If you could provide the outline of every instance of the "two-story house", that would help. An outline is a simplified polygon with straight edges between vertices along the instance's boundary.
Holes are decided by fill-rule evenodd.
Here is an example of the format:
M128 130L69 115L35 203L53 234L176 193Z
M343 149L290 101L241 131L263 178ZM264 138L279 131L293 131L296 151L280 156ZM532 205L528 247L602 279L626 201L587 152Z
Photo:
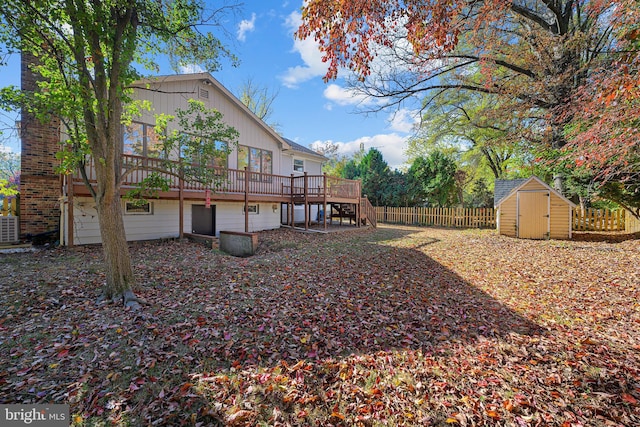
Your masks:
M340 215L349 212L359 224L370 222L375 224L375 215L368 201L361 197L360 182L322 175L322 164L325 157L277 134L208 73L195 74L163 76L138 82L134 87L134 99L148 101L152 108L144 112L124 129L122 194L137 185L159 161L154 144L158 143L154 128L157 114L175 114L176 109L186 109L189 99L201 100L208 108L215 108L223 114L225 123L234 127L239 133L238 145L212 166L220 178L214 189L174 176L167 176L171 182L170 189L141 205L122 199L127 240L141 240L182 237L186 234L218 235L220 231L257 231L277 228L284 225L307 227L314 221L325 225L331 211ZM100 234L95 204L79 172L66 177L55 174L54 150L59 149L60 131L58 123L41 124L23 115L23 170L21 210L24 216L21 228L22 235L33 235L58 228L62 245L100 243ZM94 180L92 159L88 159L85 170L90 182ZM30 80L23 66L23 88L29 89Z

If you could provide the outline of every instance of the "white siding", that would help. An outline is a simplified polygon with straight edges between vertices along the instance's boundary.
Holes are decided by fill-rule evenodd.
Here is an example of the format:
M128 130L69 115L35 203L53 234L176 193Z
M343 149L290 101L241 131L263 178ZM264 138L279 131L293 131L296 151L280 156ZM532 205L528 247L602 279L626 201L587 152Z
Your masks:
M215 233L217 237L221 231L233 231L244 232L245 218L243 211L244 207L244 203L230 202L216 202L211 204L215 207L215 224L216 228ZM249 214L249 232L273 229L280 228L280 203L250 203L250 205L255 204L259 205L259 214ZM184 233L191 233L192 223L191 210L191 205L203 205L203 202L185 202L184 213ZM273 208L275 205L275 213Z
M310 223L318 223L322 221L320 213L321 205L309 205ZM304 205L294 205L294 223L298 224L302 223L303 225L305 221L305 210ZM288 214L288 205L286 204L282 206L281 219L282 223L288 224L289 219ZM324 211L329 211L330 207L326 207Z
M293 170L294 160L304 160L304 170L310 175L322 175L322 162L318 161L318 160L305 157L303 153L297 154L291 154L287 153L282 155L282 170L281 175L288 176L292 174L295 176L299 176L303 175L303 172L298 172Z
M177 238L179 234L178 202L169 200L152 200L153 206L153 214L145 215L123 215L126 236L128 241L139 240L148 240L164 238ZM74 202L74 243L79 245L101 243L98 219L94 201L90 198L76 198Z
M151 101L152 111L144 111L140 120L149 124L155 124L154 116L161 113L174 114L177 108L186 109L188 106L188 99L194 99L203 101L207 107L216 109L222 113L224 122L233 127L239 132L238 144L273 151L273 174L281 174L281 145L269 132L256 122L255 118L225 96L219 93L216 87L202 84L200 80L165 82L162 86L163 93L151 90L137 90L136 98ZM237 169L237 149L229 154L228 167L232 169ZM199 98L197 92L201 89L207 90L210 94L208 99ZM157 88L158 84L151 84L151 88Z
M154 211L152 215L123 215L127 241L160 239L163 238L177 238L179 234L179 202L172 200L152 200ZM101 243L100 232L94 201L89 198L76 198L74 205L74 244L80 245ZM216 210L216 237L220 231L244 231L244 222L243 203L225 202L212 203ZM259 214L249 214L249 232L280 228L280 203L259 203ZM202 202L185 202L184 209L184 233L192 233L191 204L203 204ZM66 214L63 220L66 225Z

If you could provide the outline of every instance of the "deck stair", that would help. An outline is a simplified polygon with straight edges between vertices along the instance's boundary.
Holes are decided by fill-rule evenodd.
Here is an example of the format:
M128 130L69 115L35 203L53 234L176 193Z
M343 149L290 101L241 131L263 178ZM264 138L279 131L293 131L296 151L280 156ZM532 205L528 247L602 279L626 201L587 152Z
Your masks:
M333 210L338 213L332 212L332 218L338 218L341 220L348 217L350 224L352 220L356 223L356 218L355 205L347 203L341 203L339 204L332 204Z

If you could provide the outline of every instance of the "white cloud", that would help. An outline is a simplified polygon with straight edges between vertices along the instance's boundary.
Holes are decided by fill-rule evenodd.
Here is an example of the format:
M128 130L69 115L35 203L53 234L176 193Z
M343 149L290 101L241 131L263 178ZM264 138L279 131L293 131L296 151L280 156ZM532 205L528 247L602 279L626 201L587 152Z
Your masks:
M185 65L181 65L179 68L179 73L182 74L187 74L202 73L206 71L202 68L202 67L197 64L187 64Z
M333 102L341 106L356 105L364 105L371 104L373 100L369 97L352 89L345 88L335 84L329 84L325 89L323 93L324 97Z
M417 110L411 110L403 108L396 111L389 116L388 120L390 129L396 131L406 133L412 132L420 120L420 112Z
M237 39L243 42L246 40L246 34L249 32L253 32L255 29L256 14L252 13L250 20L242 20L238 25L237 35Z
M304 65L287 68L287 71L281 78L285 86L292 88L297 88L299 84L309 80L315 77L323 76L327 70L327 64L322 61L322 56L318 48L318 43L311 37L304 40L295 39L292 52L299 53ZM302 17L299 12L295 11L286 17L285 25L292 33L298 28L302 21Z
M405 152L407 148L408 136L401 136L395 133L389 134L380 134L372 136L366 136L358 138L352 141L345 142L333 141L315 141L310 145L312 148L316 146L322 146L325 142L330 142L338 146L338 154L343 155L350 156L359 151L362 145L366 153L371 148L375 148L381 152L385 160L391 169L397 169L402 167L405 163L407 159Z

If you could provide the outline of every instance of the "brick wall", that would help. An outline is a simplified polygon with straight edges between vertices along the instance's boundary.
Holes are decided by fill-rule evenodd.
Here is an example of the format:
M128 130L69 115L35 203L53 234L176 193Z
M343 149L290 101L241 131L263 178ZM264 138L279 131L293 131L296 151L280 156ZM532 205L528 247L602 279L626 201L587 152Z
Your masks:
M60 175L54 172L59 163L54 154L60 149L60 125L59 120L55 119L45 123L41 122L28 112L27 108L23 108L21 119L21 137L22 141L21 156L20 201L20 236L34 235L58 229L60 220L60 205L58 200L61 195L61 184ZM37 76L30 70L29 66L37 61L32 55L23 52L21 63L21 86L23 91L30 92L37 90Z

